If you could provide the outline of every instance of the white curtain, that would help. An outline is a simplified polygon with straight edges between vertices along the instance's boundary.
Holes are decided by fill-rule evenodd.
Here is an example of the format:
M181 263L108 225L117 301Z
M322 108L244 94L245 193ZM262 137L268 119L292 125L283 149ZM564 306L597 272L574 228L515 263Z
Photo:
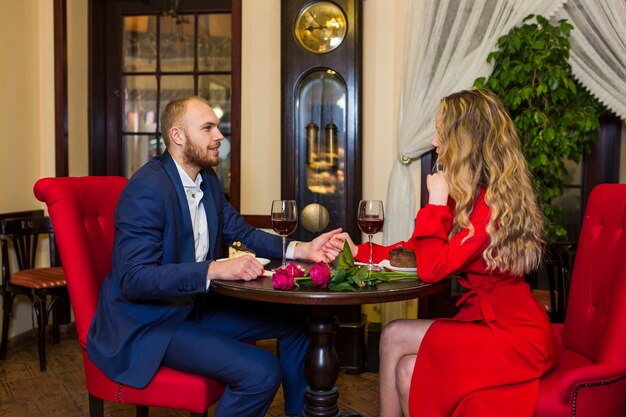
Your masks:
M400 102L397 157L389 179L383 240L384 244L408 239L412 233L416 211L414 190L409 167L411 161L431 149L430 143L434 133L434 116L440 99L455 91L471 88L476 77L490 75L492 67L486 63L487 54L495 49L498 38L520 23L529 13L551 17L563 4L566 0L439 0L407 0L407 23L405 57ZM393 319L406 316L405 302L383 304L381 311L381 319L384 325Z
M562 9L557 12L555 17L559 19L567 19L575 27L570 36L571 45L570 62L574 76L600 101L617 114L622 120L626 121L626 0L569 0Z

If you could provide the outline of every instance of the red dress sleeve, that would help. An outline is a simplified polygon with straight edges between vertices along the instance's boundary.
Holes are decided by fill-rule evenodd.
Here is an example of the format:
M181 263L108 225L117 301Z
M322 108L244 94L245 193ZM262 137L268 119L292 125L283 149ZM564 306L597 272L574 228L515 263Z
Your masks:
M454 272L467 271L484 273L487 269L482 256L490 241L486 229L490 216L490 211L484 201L484 190L474 204L474 208L470 216L470 221L474 228L474 235L463 242L468 235L468 231L464 229L450 239L449 235L453 225L453 217L451 209L447 206L427 205L419 211L416 217L415 229L411 241L415 253L419 278L427 282L435 282L445 278Z
M449 234L453 226L453 201L448 206L428 204L417 213L413 235L407 242L397 242L388 246L373 244L373 262L377 263L389 257L389 252L394 248L400 245L415 252L418 275L425 282L435 282L441 280L456 272L476 272L484 275L487 268L482 256L490 241L486 229L491 213L484 200L484 188L475 202L473 210L470 216L470 221L474 227L474 235L464 242L463 241L468 234L468 230L462 230L450 239ZM358 246L358 253L355 259L361 262L369 262L369 247L367 242Z
M389 258L389 252L393 249L398 246L402 246L408 249L412 249L412 246L407 242L400 241L388 246L379 245L374 243L372 245L372 251L373 263L377 264L382 261ZM369 261L369 245L367 242L362 244L358 245L358 252L355 258L356 261L366 263Z

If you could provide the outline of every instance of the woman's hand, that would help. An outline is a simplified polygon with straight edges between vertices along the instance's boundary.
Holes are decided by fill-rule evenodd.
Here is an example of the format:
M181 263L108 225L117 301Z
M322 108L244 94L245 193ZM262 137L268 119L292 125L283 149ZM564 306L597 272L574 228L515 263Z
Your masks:
M443 170L435 173L427 175L427 186L429 194L429 199L428 203L435 205L447 205L448 198L449 194L449 184L447 180L446 174Z
M337 252L337 256L342 251L344 246L344 242L348 242L353 257L356 257L358 252L358 248L356 244L352 240L347 232L343 232L335 235L328 241L327 246L329 249Z

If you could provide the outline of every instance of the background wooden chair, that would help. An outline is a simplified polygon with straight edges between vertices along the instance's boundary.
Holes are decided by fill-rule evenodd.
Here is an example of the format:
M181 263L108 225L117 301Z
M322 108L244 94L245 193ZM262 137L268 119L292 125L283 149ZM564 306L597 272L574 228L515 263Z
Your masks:
M535 417L622 417L626 392L626 184L603 184L594 188L589 197L575 258L564 324L552 323L559 344L558 361L554 369L540 379L538 402Z
M63 268L57 265L57 256L53 230L49 217L43 217L43 211L35 211L18 218L3 218L0 222L2 237L2 277L3 319L2 336L0 348L0 359L5 359L8 341L8 330L15 297L20 294L27 296L31 301L36 315L38 339L40 370L44 371L46 367L45 356L45 348L46 330L50 313L53 315L53 343L59 343L59 327L57 302L67 296L67 291ZM50 267L35 267L40 235L45 235L49 236ZM9 247L13 248L17 262L18 270L11 275L9 252Z
M192 416L206 416L208 407L219 399L225 389L219 382L202 376L182 372L162 366L148 385L141 390L115 382L102 373L89 359L86 349L86 337L96 308L99 289L104 278L111 268L111 257L114 239L114 212L120 195L127 181L125 177L64 177L60 178L45 178L36 182L34 190L36 198L47 204L65 271L80 344L82 349L86 383L90 401L90 417L103 416L103 400L137 405L137 416L148 416L148 406L153 406L190 411Z
M8 298L13 296L7 289L10 281L9 254L8 247L10 240L4 233L2 229L2 221L12 218L20 218L31 217L36 218L44 216L44 210L29 210L27 211L9 212L0 214L0 239L2 258L2 271L0 277L0 297L2 298L3 314L4 315L4 310L7 306ZM3 318L2 329L2 334L0 337L0 359L6 359L6 355L8 340L8 321L11 315L12 305L7 314L7 322Z

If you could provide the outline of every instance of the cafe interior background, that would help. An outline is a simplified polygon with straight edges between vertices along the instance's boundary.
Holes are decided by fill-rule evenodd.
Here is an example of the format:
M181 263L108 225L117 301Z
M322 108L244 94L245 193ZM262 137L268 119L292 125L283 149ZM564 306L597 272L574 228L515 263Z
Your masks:
M55 175L55 105L53 0L0 0L0 11L3 21L0 30L0 123L3 132L0 159L0 213L44 208L33 196L32 188L37 179ZM242 6L240 212L246 215L268 216L271 200L281 197L281 0L242 0ZM362 7L362 129L362 198L386 200L390 175L396 158L400 95L405 49L405 36L407 9L407 0L364 0ZM67 0L67 22L68 154L69 176L81 176L89 174L88 138L88 2L84 0ZM18 299L14 309L14 316L9 337L29 333L31 326L31 307L27 300ZM626 126L622 123L619 183L626 183ZM417 160L409 166L417 199L420 195L421 161ZM380 309L375 306L365 306L369 321L380 322ZM407 306L406 315L416 317L415 304ZM375 235L375 242L382 243L382 233ZM41 255L40 264L45 265L46 257Z

